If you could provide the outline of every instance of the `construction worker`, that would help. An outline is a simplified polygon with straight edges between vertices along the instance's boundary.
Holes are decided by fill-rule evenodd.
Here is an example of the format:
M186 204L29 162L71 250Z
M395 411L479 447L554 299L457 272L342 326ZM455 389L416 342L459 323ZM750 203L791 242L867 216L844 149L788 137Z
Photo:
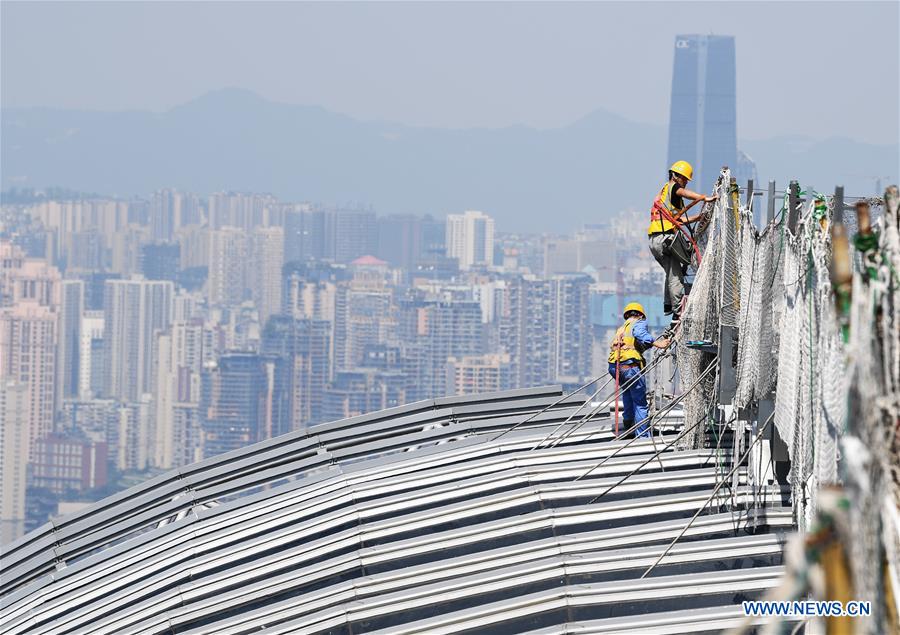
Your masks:
M665 272L664 301L664 314L672 314L672 322L663 335L671 337L677 327L680 317L682 300L686 292L685 278L690 260L690 249L684 236L680 234L679 226L691 224L702 218L702 213L682 218L687 210L684 205L684 199L707 202L714 201L715 197L706 196L687 189L686 185L692 179L693 171L691 164L685 161L677 161L668 169L669 180L661 189L654 201L651 211L651 220L648 231L651 252Z
M624 429L627 430L635 424L644 421L634 433L640 437L650 437L649 425L646 421L648 416L648 408L645 379L642 373L645 362L642 353L652 347L664 349L668 347L670 342L667 338L654 339L648 330L645 311L641 304L633 302L626 305L623 315L625 322L617 331L610 350L608 370L611 376L617 379L617 394L620 386L625 388L622 395Z

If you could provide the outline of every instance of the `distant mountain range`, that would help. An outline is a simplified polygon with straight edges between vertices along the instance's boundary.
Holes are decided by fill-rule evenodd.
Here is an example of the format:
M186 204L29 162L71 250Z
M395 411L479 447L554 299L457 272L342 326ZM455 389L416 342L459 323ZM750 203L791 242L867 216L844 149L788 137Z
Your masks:
M608 111L597 111L568 126L543 131L521 126L493 129L437 129L358 120L320 108L270 102L249 91L225 88L164 112L96 112L35 108L2 110L2 188L54 186L119 195L146 194L163 187L177 187L203 194L221 190L270 192L287 200L306 200L334 204L372 204L379 214L399 213L436 214L478 208L496 217L499 230L570 231L624 208L646 206L665 175L666 131L663 127L634 122ZM780 185L793 177L827 192L837 183L845 184L848 194L872 194L875 176L898 176L899 144L869 145L837 137L820 141L791 137L741 143L742 149L757 161L761 179L776 178Z

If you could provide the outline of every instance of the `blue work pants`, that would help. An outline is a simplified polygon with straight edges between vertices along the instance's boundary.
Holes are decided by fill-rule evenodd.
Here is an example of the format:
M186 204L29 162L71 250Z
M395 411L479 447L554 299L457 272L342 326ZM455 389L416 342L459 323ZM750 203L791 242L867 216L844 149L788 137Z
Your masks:
M625 365L620 363L619 370L619 385L623 403L623 416L624 428L620 428L620 433L630 428L637 422L644 421L635 431L637 436L650 438L649 424L647 420L649 411L647 399L646 382L639 366L631 364ZM616 363L609 363L609 372L612 377L616 377ZM620 389L629 386L626 391Z

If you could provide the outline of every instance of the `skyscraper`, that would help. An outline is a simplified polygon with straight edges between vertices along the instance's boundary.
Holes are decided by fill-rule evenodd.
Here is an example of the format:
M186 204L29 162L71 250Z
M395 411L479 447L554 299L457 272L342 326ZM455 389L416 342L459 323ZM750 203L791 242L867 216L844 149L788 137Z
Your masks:
M151 392L153 382L152 365L156 331L166 331L172 322L174 289L171 281L153 281L137 276L127 280L107 280L106 285L104 316L104 358L105 396L131 402L138 401L143 394Z
M493 264L494 240L494 220L489 216L479 211L467 211L462 214L448 214L446 221L446 250L447 256L458 260L461 269L466 270L478 265L489 265Z
M678 35L675 39L675 49L671 99L668 151L668 165L680 159L692 163L694 170L692 189L701 192L710 192L722 166L737 167L738 158L736 124L736 72L735 39L731 36L697 35Z

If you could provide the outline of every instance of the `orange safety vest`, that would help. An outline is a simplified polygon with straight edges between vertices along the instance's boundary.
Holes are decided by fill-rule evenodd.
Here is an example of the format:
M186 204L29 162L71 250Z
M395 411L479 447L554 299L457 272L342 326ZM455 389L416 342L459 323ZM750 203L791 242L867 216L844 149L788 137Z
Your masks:
M671 181L664 185L657 196L654 200L650 213L650 224L648 230L648 235L671 231L677 228L680 224L677 219L677 215L683 211L683 208L676 208L672 202L671 191L673 184Z
M608 358L609 363L633 361L637 361L642 368L644 364L644 359L642 355L635 346L635 339L632 333L633 324L638 320L635 318L629 318L617 331L615 337L610 346L610 354Z

